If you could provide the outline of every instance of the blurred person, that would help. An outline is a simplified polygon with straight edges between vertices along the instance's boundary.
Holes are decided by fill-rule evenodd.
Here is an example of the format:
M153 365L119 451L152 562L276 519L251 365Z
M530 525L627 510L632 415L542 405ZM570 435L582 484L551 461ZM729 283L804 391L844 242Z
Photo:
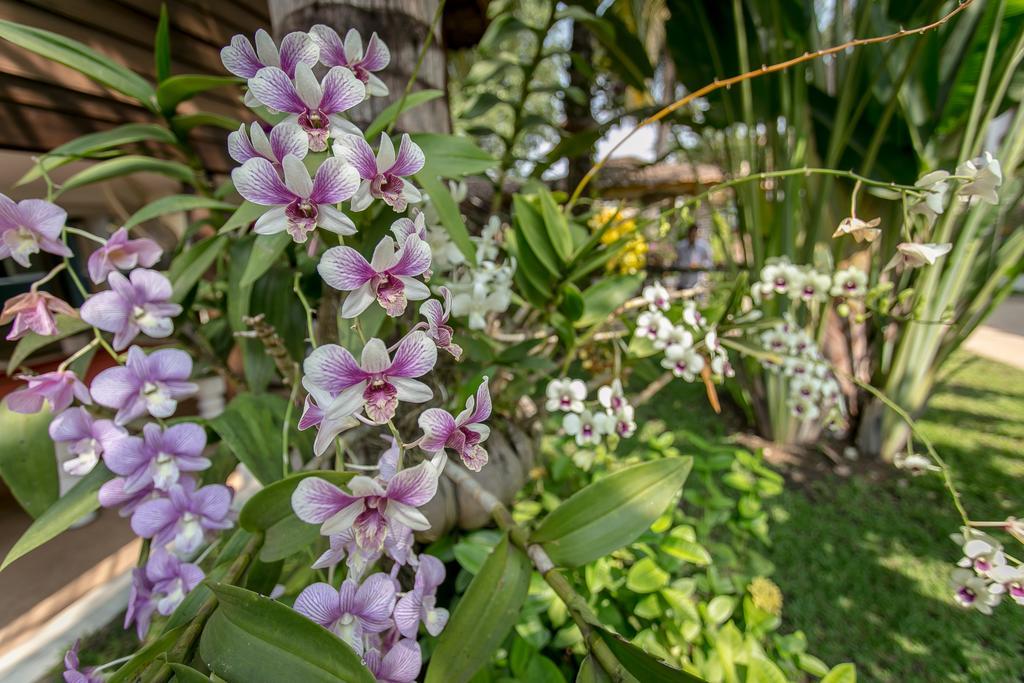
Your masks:
M698 227L695 223L689 227L686 238L678 242L676 246L676 264L683 272L679 275L678 285L679 289L690 289L701 283L704 278L704 271L713 267L713 261L711 247L708 241L699 235Z

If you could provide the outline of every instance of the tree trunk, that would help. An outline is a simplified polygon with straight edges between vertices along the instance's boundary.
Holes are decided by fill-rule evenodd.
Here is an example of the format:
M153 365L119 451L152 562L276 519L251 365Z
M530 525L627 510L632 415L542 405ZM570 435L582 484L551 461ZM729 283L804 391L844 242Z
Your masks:
M390 96L372 98L349 112L349 118L363 129L387 106L399 100L414 70L438 6L438 0L268 0L274 35L278 40L291 31L308 31L314 24L324 24L335 29L342 38L352 27L360 32L365 43L374 31L390 49L391 61L386 70L377 74L389 88ZM439 98L401 115L398 122L398 129L425 132L450 132L451 126L447 98ZM427 51L412 90L435 89L446 91L446 59L439 26Z
M576 135L595 126L591 110L592 81L581 69L573 68L570 72L570 85L580 89L585 94L585 101L581 103L570 97L565 98L565 107L566 119L564 127L568 135ZM580 154L568 158L567 189L571 192L580 182L593 163L594 146L590 145ZM578 23L574 23L571 50L584 63L592 63L594 53L592 36ZM585 205L578 205L574 208L578 214L585 210Z

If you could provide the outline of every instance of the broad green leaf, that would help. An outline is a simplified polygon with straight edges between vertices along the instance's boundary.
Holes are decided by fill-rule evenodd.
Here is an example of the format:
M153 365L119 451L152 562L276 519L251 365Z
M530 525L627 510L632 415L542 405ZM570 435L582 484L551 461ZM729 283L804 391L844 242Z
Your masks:
M225 211L237 209L236 205L199 195L171 195L155 200L137 211L124 222L123 227L130 229L134 226L162 215L189 211L199 209L209 209Z
M536 31L507 11L500 14L491 21L479 43L479 49L486 51L493 51L501 41L517 33L527 31Z
M712 599L708 604L707 609L708 619L712 624L717 625L724 623L732 614L736 605L735 599L729 596L719 595Z
M556 253L542 215L530 202L517 193L513 198L513 210L515 222L532 253L553 278L559 278L563 272L562 261ZM523 246L520 242L521 251Z
M559 11L559 17L571 17L574 21L583 25L594 35L611 58L608 63L614 71L619 74L628 85L640 90L645 89L645 80L653 76L653 70L642 42L610 11L599 17L579 6L573 5Z
M588 654L584 659L577 674L576 683L611 683L612 679L597 661L592 654Z
M410 136L419 145L435 174L448 178L458 179L464 176L480 174L496 165L498 160L479 147L467 137L432 133L418 133Z
M228 219L218 232L218 234L223 234L252 223L269 210L267 207L250 202L246 199Z
M452 240L464 254L471 265L476 265L476 251L475 246L471 240L463 218L458 206L446 186L438 179L438 175L444 175L434 164L433 158L428 155L428 162L421 171L414 176L418 185L429 195L431 202L436 209L442 223Z
M150 110L155 111L155 92L147 81L127 68L112 61L79 42L51 32L5 20L0 20L0 37L41 56L69 67L114 90L133 98Z
M154 61L156 78L158 83L162 82L171 76L171 55L169 19L166 4L162 3L161 6L159 19L154 41Z
M58 314L55 318L58 331L54 336L44 336L31 332L19 340L7 364L6 372L9 376L34 352L48 345L89 329L89 325L80 319L62 314Z
M600 479L574 494L546 517L531 537L531 542L542 543L556 565L570 567L586 564L631 542L650 526L674 499L681 489L692 466L692 457L669 457L628 467Z
M496 106L504 104L511 106L512 105L491 92L483 92L474 99L465 110L461 112L460 118L467 119L475 118L483 115L487 113Z
M257 235L241 278L240 287L248 289L271 268L292 241L291 237L286 231L271 235Z
M710 564L712 558L708 551L701 545L695 542L675 536L670 535L662 539L659 545L659 549L672 556L683 561L702 566Z
M278 395L243 393L236 396L228 405L223 413L209 422L210 427L216 432L243 464L265 485L283 478L282 433L282 423L286 408L287 399Z
M231 117L208 112L200 112L193 114L187 114L174 116L171 120L172 125L177 129L187 132L196 127L203 126L209 126L223 129L232 132L238 129L240 121Z
M334 634L281 603L235 586L215 584L211 587L217 597L219 606L204 629L200 644L200 656L216 675L230 682L261 683L279 683L283 681L301 681L305 683L336 683L341 680L350 683L374 683L374 678L351 648Z
M582 292L585 307L584 314L576 323L576 327L587 327L598 323L604 320L620 306L630 299L642 285L644 277L642 273L631 275L622 275L603 278Z
M188 74L169 77L158 85L156 92L157 101L160 108L166 114L172 113L179 103L190 99L203 92L223 87L240 85L242 80L232 76L221 76Z
M570 261L573 255L573 243L566 217L555 202L550 192L545 187L539 193L542 215L549 239L562 262L566 263Z
M196 670L186 665L177 663L170 663L170 666L175 676L173 680L177 683L210 683L210 678Z
M832 668L818 683L856 683L857 678L855 665L851 663L842 663Z
M47 408L35 414L22 414L11 411L4 401L0 406L0 476L23 509L34 518L38 518L58 499L59 491L57 467L54 444L48 434L48 428L53 416Z
M166 275L173 285L172 301L181 302L192 288L212 265L224 249L228 246L229 240L226 236L212 236L192 245L188 250L178 255L172 262Z
M175 143L174 135L167 128L154 124L131 123L107 130L81 136L59 146L42 156L35 166L19 179L16 185L21 185L30 182L59 167L72 162L122 145L145 141L153 141L171 144Z
M433 89L428 89L410 93L403 102L400 98L396 100L382 111L370 124L366 129L364 134L367 140L372 141L392 123L402 113L443 96L444 91ZM401 111L398 110L401 104Z
M166 632L140 649L114 673L107 679L107 683L128 683L136 681L146 666L168 651L177 641L187 626L182 626Z
M167 176L191 184L195 182L194 170L179 162L160 159L139 155L127 155L96 163L74 175L61 185L60 191L64 192L76 188L122 176L143 172L153 173Z
M98 491L101 485L114 476L103 464L99 464L90 473L86 475L69 491L52 505L39 517L32 524L13 546L0 566L0 571L14 561L60 534L83 516L99 508Z
M667 572L659 567L653 558L645 557L634 564L627 573L626 587L630 590L640 594L652 593L666 587L671 577Z
M787 683L787 679L784 673L772 662L768 660L760 658L755 658L749 663L747 668L746 683Z
M584 302L578 287L571 283L564 283L561 288L561 300L559 304L559 310L568 320L573 322L579 319L583 315L584 309Z
M243 507L239 515L239 526L250 531L265 531L292 514L291 497L299 482L303 479L313 476L321 478L340 486L349 481L355 475L350 472L341 472L330 470L295 473L268 485L254 494ZM315 529L315 525L309 525Z
M544 266L524 233L522 221L516 220L514 224L514 229L510 234L514 236L513 254L517 260L516 276L529 284L529 288L524 293L537 308L544 308L553 299L556 293L553 286L556 282L557 275L553 274L550 269Z
M635 645L602 628L594 627L594 629L605 642L616 658L633 678L642 683L704 683L701 678L670 666L651 656Z
M293 515L285 517L267 529L264 542L259 553L259 559L264 562L274 562L285 559L312 547L320 537L318 526L307 524Z
M487 663L515 624L528 592L531 570L529 559L504 536L472 581L439 639L432 655L425 679L425 683L465 683L483 666Z

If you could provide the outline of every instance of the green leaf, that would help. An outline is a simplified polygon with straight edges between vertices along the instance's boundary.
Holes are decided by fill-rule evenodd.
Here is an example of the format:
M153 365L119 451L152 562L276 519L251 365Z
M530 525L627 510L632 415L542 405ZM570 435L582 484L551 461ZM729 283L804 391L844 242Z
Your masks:
M627 574L626 586L631 591L642 594L654 592L666 587L671 577L667 572L659 567L653 558L645 557L634 564Z
M11 411L4 401L0 406L0 476L23 509L34 518L39 518L59 497L58 475L54 444L47 432L53 415L46 409L34 414L23 414Z
M419 145L435 174L447 178L457 179L467 175L475 175L480 174L496 165L498 160L479 147L469 138L462 136L428 133L418 133L410 136Z
M493 51L502 40L523 31L536 31L510 13L505 12L500 14L491 21L479 43L479 48L486 52Z
M583 315L576 323L576 327L587 327L601 322L634 295L643 282L644 277L642 273L630 275L622 275L603 278L582 292L585 309Z
M291 237L286 231L271 235L257 235L249 259L246 264L240 282L240 287L248 289L271 268L292 241Z
M198 209L210 209L226 211L237 209L236 205L199 195L171 195L155 200L137 211L124 222L123 227L130 229L136 225L160 216L173 213L185 212Z
M187 626L182 626L166 632L140 649L112 675L107 679L107 683L127 683L139 680L139 676L146 666L168 651L177 641Z
M505 535L473 579L442 634L431 657L424 683L465 683L490 660L492 654L501 644L517 620L528 591L531 571L529 560L523 552L509 543L509 539Z
M212 588L220 604L204 629L200 644L200 656L216 675L228 681L243 681L250 683L292 681L334 683L341 681L352 683L374 683L374 678L351 648L334 634L279 602L235 586L215 583Z
M531 542L542 543L556 565L570 567L586 564L631 542L648 528L665 510L679 492L692 466L692 457L670 457L627 467L600 479L574 494L546 517L531 537Z
M611 683L612 680L598 662L594 659L593 655L588 654L582 662L576 678L576 683Z
M580 319L584 311L584 302L579 289L573 283L564 283L561 288L562 297L559 306L559 310L568 320L573 322Z
M177 663L170 663L170 667L174 673L176 683L210 683L210 678L196 670L186 665Z
M228 219L223 226L219 229L218 234L224 234L240 227L246 226L255 221L261 216L268 211L267 207L250 202L246 199Z
M282 449L282 425L287 399L273 394L242 393L236 396L228 405L223 413L209 422L210 427L216 432L238 458L265 486L283 477Z
M16 185L21 185L30 182L59 167L72 162L122 145L145 141L153 141L171 144L175 143L174 135L167 128L154 124L131 123L104 131L83 135L55 148L42 157L31 170L19 179Z
M366 129L364 135L367 140L377 137L382 132L402 113L444 96L444 91L433 89L428 89L410 93L403 101L397 100L383 110L370 124ZM401 111L398 110L401 104Z
M295 473L268 485L254 494L243 507L239 515L239 525L244 529L255 532L267 530L287 517L292 516L291 497L299 482L311 476L315 476L340 486L346 483L353 477L355 473L325 470ZM308 525L315 529L315 525Z
M74 175L61 185L60 192L119 177L136 173L146 172L164 175L191 184L196 180L193 171L186 165L179 162L160 159L139 155L127 155L96 163Z
M562 262L566 263L571 260L573 253L573 245L567 219L555 202L551 193L544 187L539 194L541 206L541 211L549 239Z
M475 118L483 115L487 113L497 105L505 104L511 106L509 103L491 92L483 92L476 97L460 115L460 118L467 119Z
M173 260L167 273L167 277L173 284L172 301L180 303L228 245L229 239L225 236L211 236L191 246L188 250L181 253Z
M541 213L523 196L516 194L513 198L513 212L515 222L531 252L553 278L559 278L563 272L562 262L556 253L547 230ZM540 287L541 283L534 283ZM520 242L521 251L523 246Z
M717 625L724 623L732 614L735 608L736 603L733 597L722 595L714 597L708 604L707 609L708 618L712 624Z
M166 114L172 113L181 102L188 100L203 92L223 87L240 85L243 81L237 77L187 74L168 77L158 85L156 92L157 101L161 110Z
M822 678L818 683L856 683L857 676L854 664L850 663L842 663L832 668L827 675Z
M113 477L103 464L99 464L90 473L86 475L69 491L52 505L39 517L32 524L13 546L0 566L0 570L6 568L9 564L55 537L68 528L82 517L98 508L99 504L97 493L101 485Z
M643 91L646 87L645 80L653 75L653 70L642 42L610 11L599 17L579 6L570 6L559 12L559 17L571 17L574 21L585 25L611 57L609 63L612 69L621 76L628 85Z
M703 679L670 666L654 658L635 645L612 633L602 628L594 627L595 630L629 674L642 683L704 683Z
M784 673L772 662L766 659L760 658L755 658L748 664L746 680L746 683L787 683L787 679Z
M676 558L696 565L705 566L711 563L712 558L709 552L701 545L695 542L674 536L670 535L663 539L659 546L660 550Z
M151 111L155 111L155 92L147 81L127 68L112 61L79 42L51 32L5 20L0 20L0 37L52 61L65 65L114 90L135 99Z
M171 124L177 129L185 132L189 131L193 128L201 126L209 126L223 129L232 132L238 129L240 121L234 118L218 114L207 112L199 112L192 114L187 114L174 116L171 120Z
M32 332L19 340L7 364L6 372L9 376L34 352L48 345L89 329L91 327L79 318L61 314L55 316L58 333L51 336L45 336Z
M171 76L171 56L169 19L166 4L161 2L160 15L154 41L154 60L156 77L159 84Z
M470 237L463 218L458 206L448 189L437 177L442 174L435 166L432 159L414 176L417 182L429 196L432 204L436 209L442 224L448 232L452 240L456 244L466 257L470 265L476 265L476 249Z

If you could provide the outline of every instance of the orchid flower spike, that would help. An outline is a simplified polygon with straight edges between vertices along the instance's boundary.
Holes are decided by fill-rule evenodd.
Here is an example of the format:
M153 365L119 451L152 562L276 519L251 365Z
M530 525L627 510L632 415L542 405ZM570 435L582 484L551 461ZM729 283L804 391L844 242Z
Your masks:
M239 34L232 38L230 44L221 50L221 60L227 70L240 78L251 79L264 67L278 67L290 78L294 78L298 64L304 64L310 67L316 65L319 59L319 51L315 43L308 34L301 32L293 32L286 35L282 41L279 49L269 34L260 28L255 35L255 50L247 37Z
M352 211L361 211L368 207L374 198L381 199L397 212L403 212L409 203L418 203L422 198L420 192L406 178L420 171L425 164L425 157L420 147L413 142L408 134L403 134L397 154L391 139L382 132L376 156L362 135L345 135L336 142L333 149L335 155L346 160L357 170L362 182L351 203Z
M354 29L348 30L343 43L338 33L334 29L319 23L311 28L310 35L319 47L321 62L328 67L339 66L347 68L362 82L366 85L366 91L368 96L386 96L390 93L387 86L374 72L381 71L388 66L390 59L389 49L376 33L372 34L364 49L361 35Z
M265 67L249 80L249 90L260 103L276 111L288 113L286 121L298 124L306 133L309 139L309 150L315 152L325 151L329 137L334 138L344 134L363 135L355 125L343 118L341 114L365 100L365 86L345 67L334 67L325 75L322 81L318 81L309 65L301 63L296 66L294 80L280 68Z
M428 287L416 278L430 269L431 253L427 243L415 236L410 236L398 247L391 237L385 236L377 245L369 264L359 252L348 246L333 247L325 252L317 270L326 283L335 289L351 292L342 306L341 314L342 318L355 318L368 308L374 300L393 318L404 314L408 300L423 300L431 296Z
M318 227L342 235L354 235L356 228L352 221L333 205L352 197L359 184L358 174L342 160L330 157L320 165L312 179L302 160L290 154L283 158L284 182L271 162L261 157L252 158L232 171L232 178L238 192L246 199L257 204L274 207L256 221L254 231L259 234L275 234L286 230L295 242L305 243L312 231Z

